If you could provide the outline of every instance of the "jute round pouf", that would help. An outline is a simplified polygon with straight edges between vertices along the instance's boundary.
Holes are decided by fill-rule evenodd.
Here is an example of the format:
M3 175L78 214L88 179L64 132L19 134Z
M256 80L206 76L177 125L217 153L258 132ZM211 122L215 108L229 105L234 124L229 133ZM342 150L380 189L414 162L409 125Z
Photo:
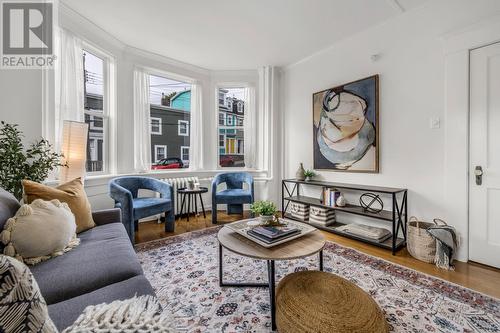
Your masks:
M285 276L279 283L276 294L276 319L278 331L282 333L314 332L343 333L355 332L360 333L375 333L388 332L388 325L382 311L373 299L359 287L343 278L330 273L315 271L302 271Z

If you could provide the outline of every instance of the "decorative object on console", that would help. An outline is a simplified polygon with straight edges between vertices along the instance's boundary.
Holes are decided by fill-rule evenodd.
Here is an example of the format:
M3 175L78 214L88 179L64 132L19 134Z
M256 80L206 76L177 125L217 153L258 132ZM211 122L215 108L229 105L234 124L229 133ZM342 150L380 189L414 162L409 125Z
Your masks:
M63 333L97 332L103 330L107 331L126 332L134 332L138 331L145 332L154 332L171 333L179 331L173 325L173 317L168 310L162 310L162 307L156 297L148 295L143 295L124 300L116 300L109 304L103 303L101 304L88 306L84 311L72 325L64 330Z
M309 222L322 225L324 226L328 226L335 223L336 220L335 215L335 210L319 207L312 207L311 205L310 210Z
M83 185L82 178L77 178L66 183L60 185L55 188L31 181L27 180L22 181L25 197L25 202L30 203L37 199L40 199L48 201L55 199L67 203L73 214L74 214L77 227L76 232L78 233L96 227L92 217L91 207Z
M300 181L304 181L306 177L305 175L305 171L303 165L303 163L300 163L298 170L297 169L295 178Z
M89 127L88 123L72 121L63 121L62 147L63 159L62 164L65 164L69 167L60 169L60 178L59 180L60 184L68 182L76 178L82 178L82 182L85 175L86 168L87 146L87 140Z
M295 202L293 202L289 205L291 206L290 213L295 219L302 221L308 221L309 217L310 206L306 204Z
M28 267L19 261L8 256L0 255L0 280L2 283L2 288L0 288L0 332L51 333L57 333L58 331L49 316L46 302L41 294L39 286Z
M56 199L49 201L45 201L38 199L29 204L25 204L17 211L16 215L7 221L0 236L1 241L6 245L4 249L4 254L15 258L22 262L32 265L51 258L61 255L77 246L80 242L75 233L76 229L75 218L67 204Z
M374 213L379 213L383 211L384 205L382 200L378 194L370 193L365 193L360 196L360 197L359 201L360 205L364 210L364 211ZM378 207L373 207L374 203L378 203Z
M341 192L335 202L336 206L339 207L345 207L347 204L346 200L343 194Z
M270 201L257 201L252 204L251 203L250 209L253 214L258 215L262 223L267 223L273 220L275 215L277 211L276 207L274 203Z
M378 116L378 92L379 88L378 75L375 75L313 94L313 139L314 169L329 169L339 171L350 171L355 172L378 173L379 169Z
M336 228L336 230L344 232L366 239L377 242L383 242L392 236L392 233L388 230L384 228L375 227L362 224L350 223L352 224L348 224L342 225Z
M62 155L52 151L52 147L46 139L41 139L32 143L29 147L25 148L22 141L23 133L18 129L18 125L7 124L1 120L0 137L0 187L11 193L19 200L22 198L23 187L21 183L23 179L27 179L38 182L44 181L47 177L50 171L59 166L65 168L66 165L61 164Z
M426 230L435 225L435 221L434 223L420 221L417 217L411 216L408 222L407 231L407 248L409 253L415 258L422 261L429 263L435 263L436 251L436 241Z
M309 181L313 179L312 178L316 175L314 171L309 169L304 171L305 181Z

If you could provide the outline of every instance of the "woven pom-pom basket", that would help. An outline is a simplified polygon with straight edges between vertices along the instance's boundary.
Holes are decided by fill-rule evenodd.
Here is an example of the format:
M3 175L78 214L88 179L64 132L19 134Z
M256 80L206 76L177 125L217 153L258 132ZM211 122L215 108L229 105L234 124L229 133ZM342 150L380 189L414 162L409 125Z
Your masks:
M437 223L436 222L432 223L419 221L415 216L411 216L408 222L407 231L407 248L409 253L415 258L428 263L435 263L436 246L436 242L434 238L426 231L429 227L435 226Z

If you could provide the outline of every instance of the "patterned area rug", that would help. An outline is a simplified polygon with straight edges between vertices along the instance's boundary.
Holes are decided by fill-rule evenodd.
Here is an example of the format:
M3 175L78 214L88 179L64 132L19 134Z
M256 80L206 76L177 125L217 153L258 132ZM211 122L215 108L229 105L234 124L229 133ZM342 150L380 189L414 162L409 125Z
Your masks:
M217 227L138 245L136 250L147 277L151 282L164 308L173 312L178 329L188 332L271 332L268 288L220 288L218 282L218 246L216 235ZM382 308L390 325L390 330L396 332L500 332L500 301L476 292L388 262L328 241L324 251L324 262L325 270L339 275L353 282L369 293ZM225 251L224 281L268 281L265 262L242 257ZM286 274L300 270L317 269L318 257L276 263L277 281Z

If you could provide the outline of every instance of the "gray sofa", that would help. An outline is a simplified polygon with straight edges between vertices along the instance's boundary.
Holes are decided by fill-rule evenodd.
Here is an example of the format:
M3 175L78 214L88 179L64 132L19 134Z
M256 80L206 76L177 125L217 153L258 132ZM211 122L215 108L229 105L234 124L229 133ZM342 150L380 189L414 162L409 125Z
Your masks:
M93 217L97 227L78 234L81 241L79 246L63 255L29 267L33 274L48 305L49 314L59 331L71 325L88 305L92 305L130 298L136 295L155 295L148 280L144 277L142 269L122 222L119 208L93 212ZM18 201L11 194L0 188L0 231L6 220L15 214L20 205ZM0 249L3 253L3 244Z

